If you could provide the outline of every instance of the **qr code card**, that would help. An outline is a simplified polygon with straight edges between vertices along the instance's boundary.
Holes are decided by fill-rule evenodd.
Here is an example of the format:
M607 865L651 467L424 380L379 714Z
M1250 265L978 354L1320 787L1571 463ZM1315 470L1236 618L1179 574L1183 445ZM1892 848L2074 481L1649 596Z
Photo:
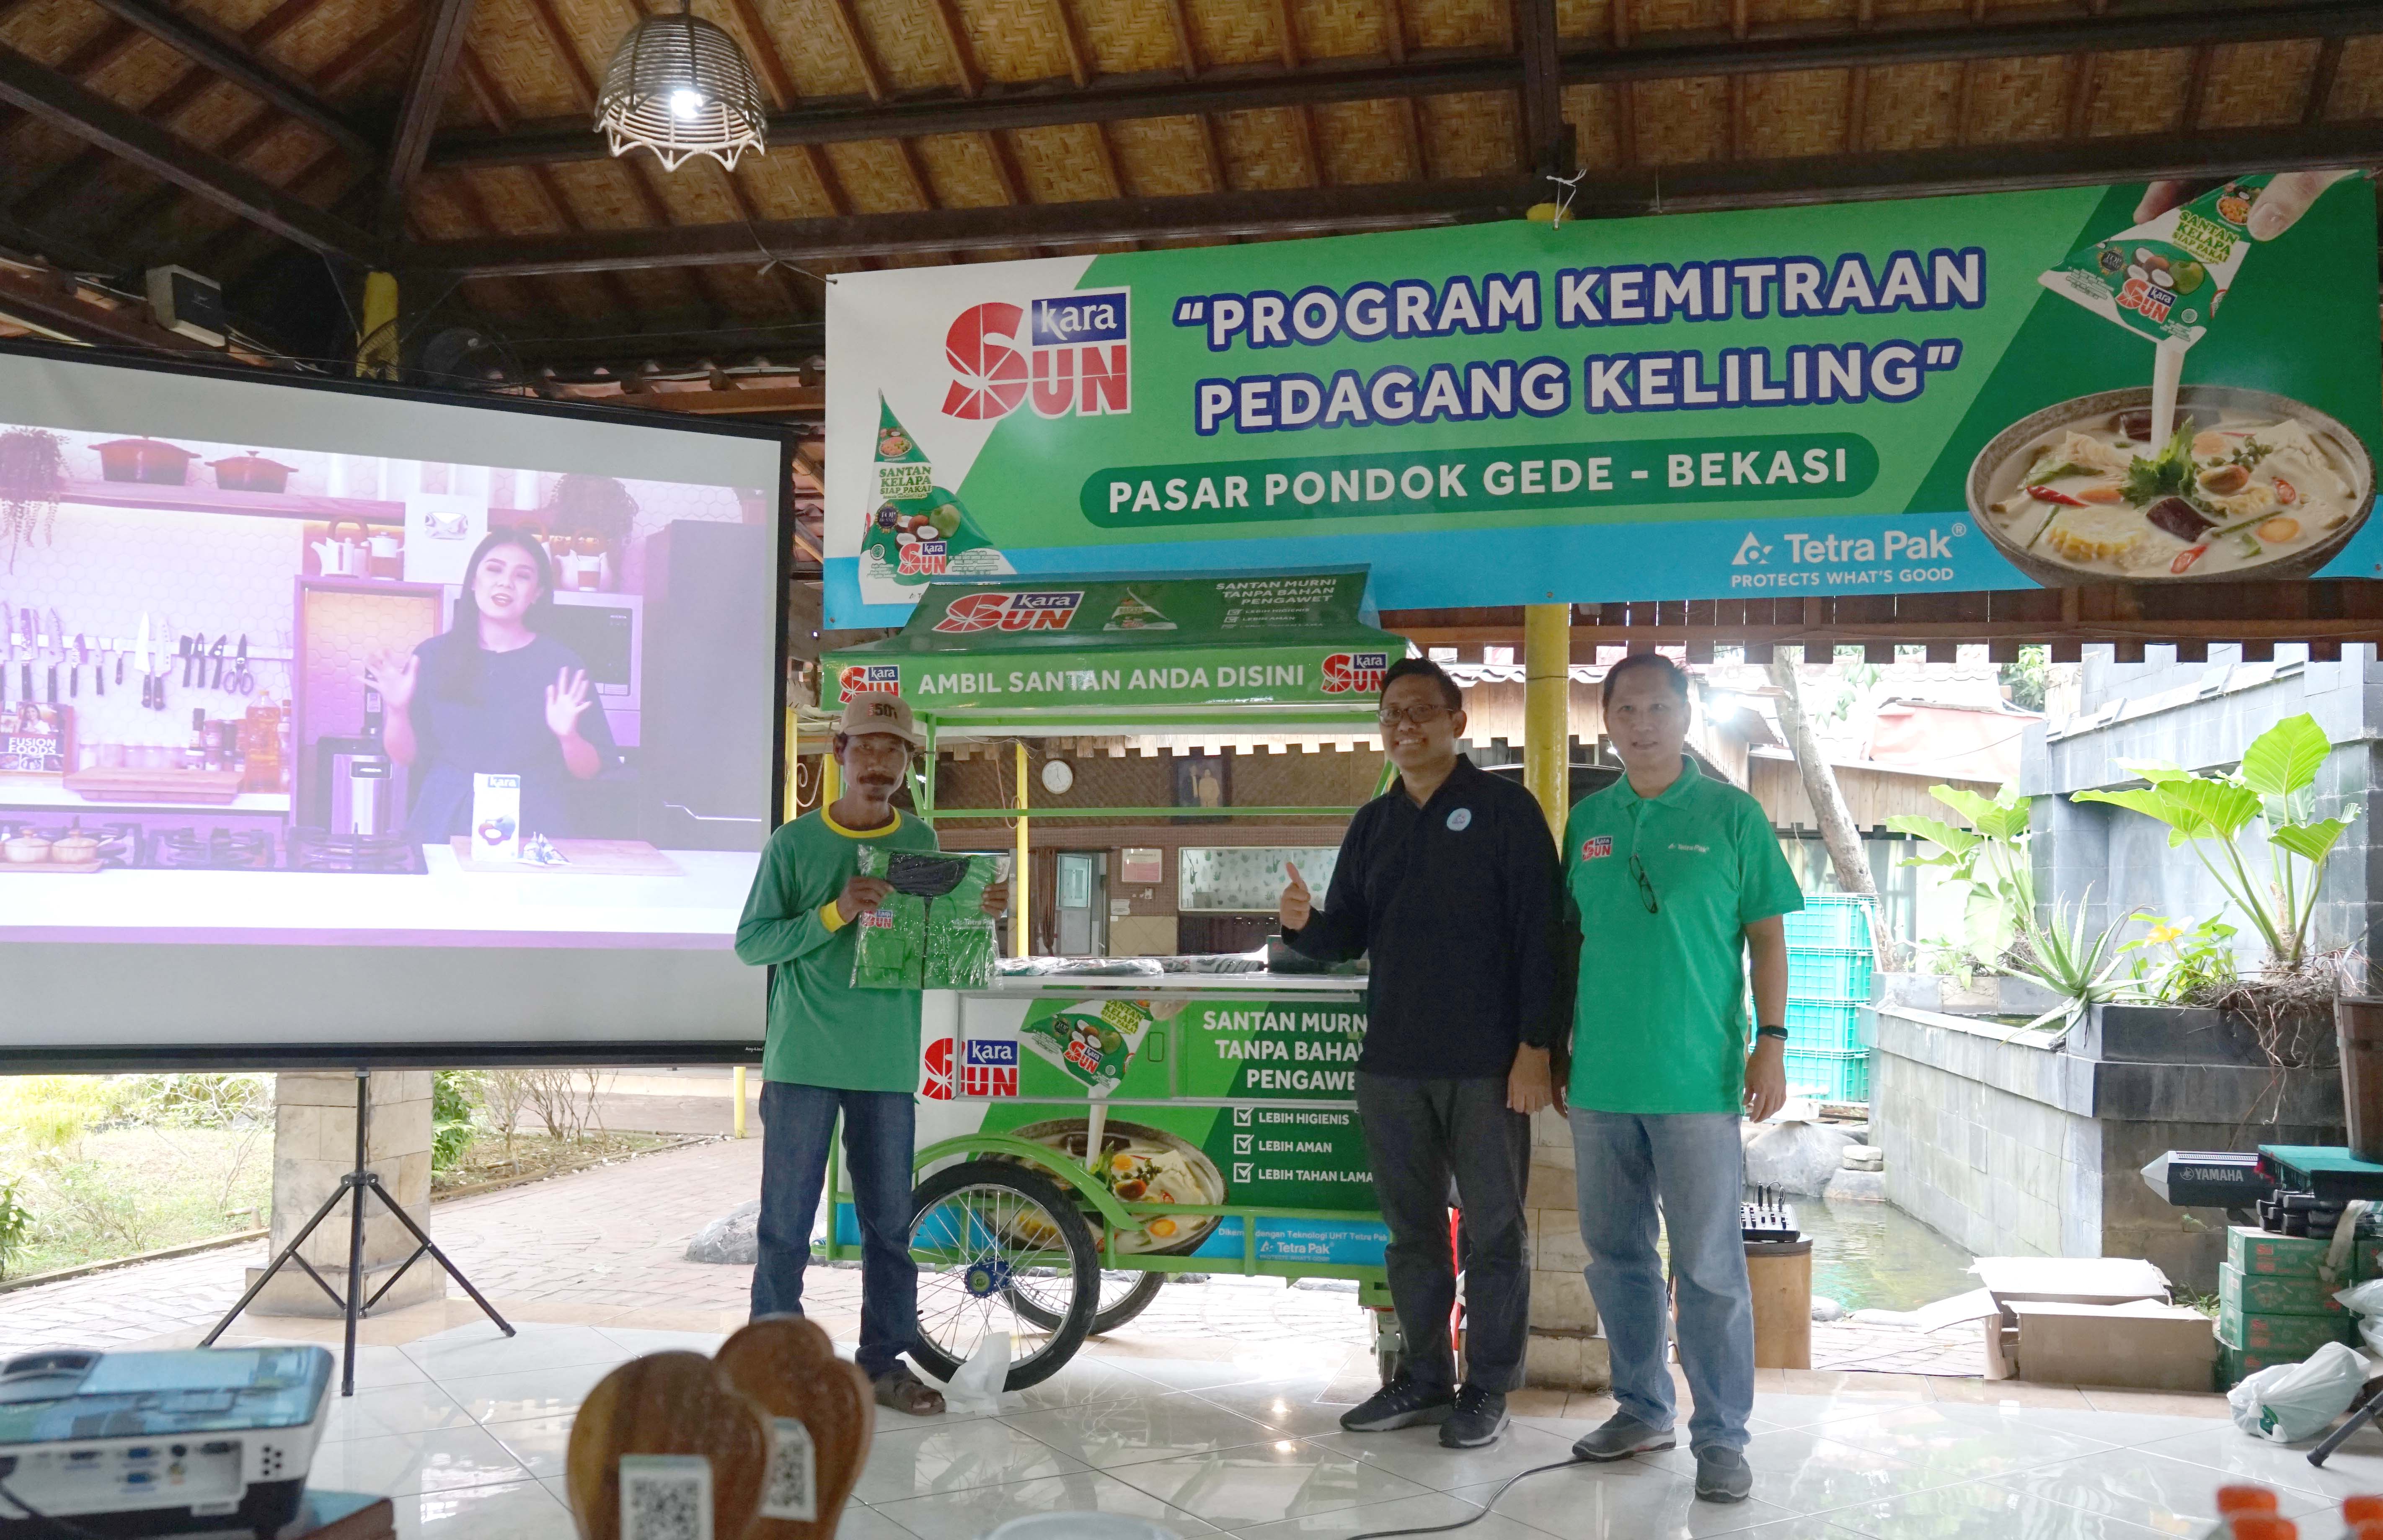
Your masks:
M620 1540L714 1540L712 1472L708 1459L698 1455L623 1455L620 1460Z
M819 1517L816 1491L816 1457L812 1439L804 1423L791 1418L772 1418L772 1451L759 1516L778 1520L815 1522Z

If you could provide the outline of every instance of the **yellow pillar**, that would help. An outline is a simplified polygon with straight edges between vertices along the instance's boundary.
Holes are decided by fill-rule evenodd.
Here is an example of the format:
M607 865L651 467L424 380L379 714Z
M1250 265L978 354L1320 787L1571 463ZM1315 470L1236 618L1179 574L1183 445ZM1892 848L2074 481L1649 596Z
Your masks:
M831 748L821 756L821 808L826 809L841 797L840 767L834 757L831 742Z
M1017 820L1015 869L1012 882L1012 955L1020 956L1027 955L1029 930L1029 875L1030 847L1029 824L1028 751L1022 740L1015 745Z
M1525 783L1540 805L1559 841L1569 808L1569 604L1540 604L1525 607Z
M395 381L399 374L399 286L395 275L377 271L367 274L364 287L355 366L356 377Z

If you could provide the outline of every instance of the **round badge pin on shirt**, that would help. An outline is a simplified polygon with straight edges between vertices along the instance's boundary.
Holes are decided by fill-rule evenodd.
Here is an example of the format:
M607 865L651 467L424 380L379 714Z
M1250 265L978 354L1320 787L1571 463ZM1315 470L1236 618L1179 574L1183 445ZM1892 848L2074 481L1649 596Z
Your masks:
M1473 813L1469 807L1458 807L1451 812L1446 820L1446 828L1451 832L1461 832L1468 828L1472 820Z

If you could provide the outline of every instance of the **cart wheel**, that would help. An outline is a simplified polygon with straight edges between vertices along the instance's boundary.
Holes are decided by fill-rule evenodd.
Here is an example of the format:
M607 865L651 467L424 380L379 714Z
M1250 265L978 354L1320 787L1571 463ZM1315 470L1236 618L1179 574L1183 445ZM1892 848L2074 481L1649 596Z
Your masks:
M1166 1279L1162 1274L1130 1272L1118 1276L1104 1274L1089 1336L1105 1336L1134 1319L1154 1300ZM1022 1296L1013 1300L1019 1314L1045 1329L1056 1329L1059 1322L1033 1300Z
M1403 1354L1401 1349L1390 1347L1378 1347L1377 1352L1378 1384L1386 1387L1393 1382L1402 1366Z
M1008 1332L1013 1350L1006 1387L1018 1390L1039 1383L1058 1370L1082 1344L1099 1302L1097 1247L1080 1211L1052 1180L1012 1162L973 1161L938 1171L916 1189L909 1245L920 1269L918 1290L919 1341L913 1354L937 1377L947 1380L992 1333Z

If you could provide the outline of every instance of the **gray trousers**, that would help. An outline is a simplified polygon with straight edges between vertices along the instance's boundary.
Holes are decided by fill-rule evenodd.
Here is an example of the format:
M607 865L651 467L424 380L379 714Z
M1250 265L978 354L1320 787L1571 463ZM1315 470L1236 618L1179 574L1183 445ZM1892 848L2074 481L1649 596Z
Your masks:
M1451 1183L1463 1215L1468 1380L1500 1393L1519 1385L1528 1324L1527 1231L1522 1201L1528 1170L1529 1121L1506 1108L1507 1078L1419 1078L1358 1073L1356 1097L1379 1206L1391 1236L1385 1253L1389 1285L1406 1344L1405 1364L1420 1387L1451 1389L1455 1376L1448 1327L1456 1292L1447 1212Z

